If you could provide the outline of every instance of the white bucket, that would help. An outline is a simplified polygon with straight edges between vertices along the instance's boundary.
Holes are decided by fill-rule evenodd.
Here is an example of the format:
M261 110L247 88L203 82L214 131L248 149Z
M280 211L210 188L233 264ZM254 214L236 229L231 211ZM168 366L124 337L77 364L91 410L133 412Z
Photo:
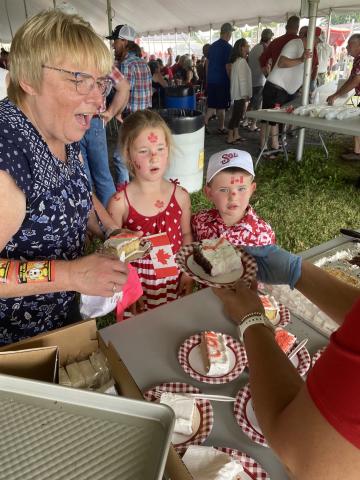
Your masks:
M191 193L200 190L203 184L204 152L204 146L205 128L201 127L200 129L192 133L178 134L172 134L173 143L170 156L170 165L165 176L168 179L178 179L181 185Z

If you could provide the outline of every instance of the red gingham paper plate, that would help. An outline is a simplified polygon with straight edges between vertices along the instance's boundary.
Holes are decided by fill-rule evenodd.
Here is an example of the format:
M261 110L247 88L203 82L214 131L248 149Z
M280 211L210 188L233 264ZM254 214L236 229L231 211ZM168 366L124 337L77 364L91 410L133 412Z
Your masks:
M200 399L196 399L197 414L195 420L197 428L191 437L175 433L174 432L172 442L175 448L182 448L189 445L200 445L207 439L211 432L214 420L212 407L209 400ZM149 401L159 401L159 393L165 392L178 393L201 393L198 388L188 384L179 382L167 382L155 386L143 393L144 398Z
M270 480L270 477L267 472L263 469L261 465L252 458L246 454L235 449L224 447L213 447L218 450L227 454L232 457L236 460L240 461L243 467L245 475L241 474L241 480ZM178 449L178 453L182 456L186 453L186 448Z
M193 259L193 249L195 244L199 244L201 242L194 242L180 248L175 257L175 260L180 270L188 275L200 283L208 286L220 288L232 288L238 279L242 280L249 285L256 277L257 265L255 259L244 251L242 247L235 247L242 252L242 262L244 270L242 277L238 270L213 277L207 274L200 265L196 264Z
M234 405L234 412L235 418L238 424L246 435L252 440L257 443L263 446L268 447L267 443L258 425L252 406L250 390L249 385L247 385L237 393L236 398Z
M284 305L279 303L279 317L278 323L274 324L274 326L279 327L283 327L287 326L290 322L291 318L290 316L290 312Z
M323 347L316 351L312 358L311 363L311 367L313 367L316 362L321 356L325 350L326 348L326 346Z
M309 353L305 346L289 361L291 361L301 376L305 375L309 369L311 365L311 358ZM298 341L293 347L294 349L297 345Z
M270 480L270 478L266 471L259 465L256 461L246 454L235 449L228 448L222 447L215 447L219 450L223 452L228 454L241 462L245 472L251 480ZM246 478L242 478L242 480L249 480Z
M228 335L224 334L224 339L227 347L227 351L230 358L231 369L227 374L220 376L206 376L200 351L201 337L201 333L193 335L182 344L178 352L178 360L185 372L198 381L211 384L221 384L228 383L238 378L245 368L247 360L245 349L240 343L239 341Z

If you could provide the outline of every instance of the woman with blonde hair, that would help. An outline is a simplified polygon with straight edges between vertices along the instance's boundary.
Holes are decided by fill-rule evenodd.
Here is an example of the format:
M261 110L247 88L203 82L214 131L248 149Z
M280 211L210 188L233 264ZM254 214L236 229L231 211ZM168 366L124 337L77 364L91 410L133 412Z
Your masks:
M0 189L3 193L0 200L0 345L14 342L41 332L53 329L77 320L75 292L91 295L111 296L120 291L127 278L127 267L116 259L95 254L83 256L87 231L102 237L101 229L110 231L118 227L91 194L80 156L79 141L89 127L91 119L101 108L103 99L111 85L106 75L111 71L112 58L103 41L81 17L54 10L41 13L31 18L17 31L11 46L8 97L0 102Z

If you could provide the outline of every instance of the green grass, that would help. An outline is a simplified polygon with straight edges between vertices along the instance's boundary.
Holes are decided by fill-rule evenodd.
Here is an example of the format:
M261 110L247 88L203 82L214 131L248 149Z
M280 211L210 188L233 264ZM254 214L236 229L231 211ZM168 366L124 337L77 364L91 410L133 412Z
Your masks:
M338 236L340 227L359 228L360 224L360 190L355 188L355 182L360 173L360 166L343 164L338 161L340 147L334 140L329 147L329 160L326 160L322 150L314 147L306 149L302 162L296 162L292 156L288 162L280 158L274 161L262 161L256 174L257 190L253 196L251 202L257 213L269 223L275 232L278 243L283 247L294 252L300 252ZM193 210L197 211L202 208L207 208L209 203L201 192L197 192L191 195Z

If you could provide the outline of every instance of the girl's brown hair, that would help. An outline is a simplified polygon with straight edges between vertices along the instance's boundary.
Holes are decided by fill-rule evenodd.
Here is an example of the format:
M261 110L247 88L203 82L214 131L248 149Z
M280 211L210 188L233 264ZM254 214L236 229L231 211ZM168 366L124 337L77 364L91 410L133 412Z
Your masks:
M164 132L167 146L170 154L170 150L172 143L171 131L161 116L154 111L148 110L140 110L131 114L125 119L121 130L120 139L120 145L124 157L125 157L127 168L131 174L135 175L135 171L130 156L130 149L135 140L144 129L149 128L161 128Z

